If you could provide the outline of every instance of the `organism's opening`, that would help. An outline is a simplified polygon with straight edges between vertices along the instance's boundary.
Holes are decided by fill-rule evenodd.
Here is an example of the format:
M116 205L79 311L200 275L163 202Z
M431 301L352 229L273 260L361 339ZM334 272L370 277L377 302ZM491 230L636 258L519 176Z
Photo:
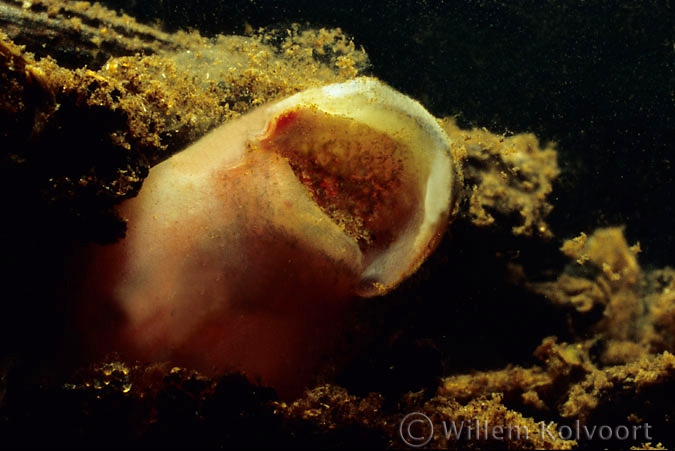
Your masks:
M275 119L260 142L265 149L279 154L286 158L300 182L306 187L321 209L352 238L356 241L363 252L386 248L404 231L413 217L420 195L414 179L406 170L406 156L410 154L406 146L387 135L352 119L332 115L314 109L299 108L284 112Z

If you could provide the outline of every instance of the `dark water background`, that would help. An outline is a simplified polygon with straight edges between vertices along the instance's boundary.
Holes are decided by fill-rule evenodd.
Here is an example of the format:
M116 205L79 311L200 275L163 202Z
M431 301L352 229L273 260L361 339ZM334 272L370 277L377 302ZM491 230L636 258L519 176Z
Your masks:
M485 0L442 1L352 1L330 2L311 0L239 0L227 1L205 0L107 0L102 3L145 21L158 21L165 29L194 28L206 35L243 33L246 23L254 27L283 26L296 22L317 27L340 27L366 49L373 65L373 74L421 101L437 116L457 115L462 126L484 126L495 132L533 132L543 141L557 141L563 173L556 184L552 200L556 208L549 218L555 234L563 239L607 225L625 225L629 242L641 241L643 252L641 262L657 266L675 265L675 212L673 208L675 149L675 6L668 0L621 1Z

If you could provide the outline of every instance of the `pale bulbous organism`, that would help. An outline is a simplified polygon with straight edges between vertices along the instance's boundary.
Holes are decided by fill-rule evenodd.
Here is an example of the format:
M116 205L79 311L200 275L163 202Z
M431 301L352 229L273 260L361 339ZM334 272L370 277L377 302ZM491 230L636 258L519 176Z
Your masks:
M166 361L214 375L238 370L254 381L276 388L282 396L293 395L310 383L322 358L330 349L342 315L355 298L384 294L417 269L443 236L454 197L455 172L448 138L435 120L420 104L372 78L360 78L348 82L311 89L261 107L214 130L198 142L152 168L137 197L120 204L118 213L128 221L126 237L113 245L91 245L80 263L81 282L74 288L75 324L87 355L99 358L113 352L126 359L154 362Z

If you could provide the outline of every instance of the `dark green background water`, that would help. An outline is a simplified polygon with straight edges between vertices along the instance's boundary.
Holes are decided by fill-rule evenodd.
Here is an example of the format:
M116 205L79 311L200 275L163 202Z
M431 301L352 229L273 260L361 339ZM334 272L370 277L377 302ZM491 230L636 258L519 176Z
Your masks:
M484 126L495 132L534 132L544 141L557 141L563 173L556 185L552 200L556 207L549 220L558 238L565 238L606 225L625 225L629 242L640 241L643 249L642 261L660 266L675 264L675 212L673 208L675 148L675 7L668 0L620 1L557 1L549 0L485 1L322 1L310 0L276 1L157 0L108 0L103 3L146 21L158 20L168 30L191 27L207 35L219 33L243 33L245 22L253 26L282 26L295 22L321 27L340 27L365 48L373 63L373 74L423 102L436 116L458 115L461 125Z

